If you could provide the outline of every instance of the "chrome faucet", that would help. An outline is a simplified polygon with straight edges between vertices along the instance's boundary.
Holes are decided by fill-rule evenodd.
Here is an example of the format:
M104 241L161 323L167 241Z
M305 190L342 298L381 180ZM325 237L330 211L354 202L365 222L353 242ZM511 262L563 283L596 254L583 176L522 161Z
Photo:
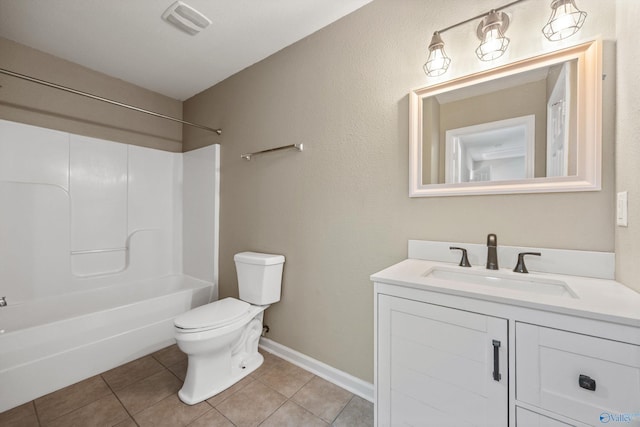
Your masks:
M7 306L6 297L2 296L4 297L0 297L0 307L2 307Z
M497 236L494 234L489 234L487 237L487 249L488 247L487 258L486 269L493 270L498 270L499 268L498 264L497 251Z

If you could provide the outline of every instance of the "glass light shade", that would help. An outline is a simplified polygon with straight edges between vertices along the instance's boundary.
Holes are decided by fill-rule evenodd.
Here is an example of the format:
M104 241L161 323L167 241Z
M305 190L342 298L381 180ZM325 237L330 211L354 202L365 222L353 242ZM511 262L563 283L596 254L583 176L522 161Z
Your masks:
M444 49L444 43L437 31L433 36L429 48L429 57L423 67L425 73L431 77L440 76L446 72L452 60L447 55Z
M509 23L507 15L501 12L491 11L481 22L477 30L477 34L481 42L475 52L479 59L483 61L490 61L498 58L503 55L511 40L504 35Z
M498 28L495 28L487 32L484 39L476 50L476 54L478 58L484 61L490 61L498 58L503 55L509 45L510 39L506 37L500 32Z
M575 4L575 0L553 0L551 4L552 12L551 16L547 24L543 27L542 31L546 38L552 41L558 41L569 37L578 32L586 19L587 13L579 10Z

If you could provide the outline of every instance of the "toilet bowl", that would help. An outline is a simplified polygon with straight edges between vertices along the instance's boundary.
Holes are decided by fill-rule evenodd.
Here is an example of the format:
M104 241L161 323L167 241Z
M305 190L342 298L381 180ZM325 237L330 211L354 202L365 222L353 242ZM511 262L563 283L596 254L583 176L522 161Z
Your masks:
M264 312L271 303L279 301L284 260L282 255L263 254L252 252L245 252L234 255L241 299L227 298L207 304L184 313L174 319L175 336L178 347L188 356L188 364L185 382L178 394L180 399L187 404L195 404L207 399L223 391L258 368L263 362L263 357L258 351L258 342L262 333Z

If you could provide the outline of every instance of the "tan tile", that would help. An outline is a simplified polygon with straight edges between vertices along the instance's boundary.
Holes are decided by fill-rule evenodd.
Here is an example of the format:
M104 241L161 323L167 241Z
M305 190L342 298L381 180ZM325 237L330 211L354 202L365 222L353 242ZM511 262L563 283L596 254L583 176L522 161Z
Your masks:
M188 364L189 363L185 360L169 366L168 369L176 376L182 381L184 382L186 375Z
M167 370L164 370L160 372L120 390L114 391L127 410L132 414L136 414L160 401L170 395L176 393L182 387L182 382Z
M306 409L328 422L332 422L347 404L353 396L351 393L321 378L316 376L303 387L291 399Z
M187 355L180 350L176 344L170 346L160 350L152 354L153 357L166 367L177 364L179 362L185 361L188 359Z
M192 423L187 426L189 427L235 427L232 423L219 412L215 409L212 409L204 415L199 418Z
M313 374L297 366L285 361L281 361L259 377L260 381L289 398L293 396L296 392L310 380L313 378Z
M102 377L113 390L118 390L150 376L164 369L164 367L156 360L150 356L146 356L123 365L108 371L102 374Z
M283 405L263 423L259 427L297 427L301 426L308 427L319 427L328 426L329 424L298 405L291 401L288 401Z
M113 394L91 403L53 420L41 422L43 427L75 427L112 426L121 422L129 418L124 408Z
M262 422L286 401L285 397L258 381L253 381L241 390L236 393L217 406L218 411L238 427L255 426Z
M0 413L0 426L7 427L38 427L39 423L35 411L33 402L29 402L4 412Z
M136 423L133 419L129 417L126 420L119 423L114 426L115 427L138 427Z
M227 389L207 400L208 403L214 407L221 403L229 397L235 393L242 389L249 384L255 380L249 376L247 376L238 382Z
M112 394L110 389L100 376L95 376L57 391L44 396L35 400L35 405L40 421L42 422L54 419L73 411L97 400Z
M177 395L173 394L139 413L134 416L136 422L142 427L151 426L163 426L170 427L185 426L212 409L205 401L194 405L188 405L180 401Z
M354 396L344 409L334 421L333 426L338 427L372 427L374 424L374 408L373 403L361 398L358 396Z
M264 361L262 365L255 371L249 375L255 378L259 378L271 369L276 366L280 364L284 361L278 357L271 354L259 348L259 352L264 356Z

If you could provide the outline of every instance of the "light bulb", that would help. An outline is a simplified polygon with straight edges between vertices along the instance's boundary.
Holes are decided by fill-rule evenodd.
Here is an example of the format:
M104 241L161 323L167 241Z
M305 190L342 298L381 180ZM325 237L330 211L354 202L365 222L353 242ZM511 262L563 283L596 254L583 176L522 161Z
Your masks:
M502 42L503 36L502 38L497 28L495 28L487 32L483 44L483 51L488 53L491 52L495 52L499 50L502 46Z

